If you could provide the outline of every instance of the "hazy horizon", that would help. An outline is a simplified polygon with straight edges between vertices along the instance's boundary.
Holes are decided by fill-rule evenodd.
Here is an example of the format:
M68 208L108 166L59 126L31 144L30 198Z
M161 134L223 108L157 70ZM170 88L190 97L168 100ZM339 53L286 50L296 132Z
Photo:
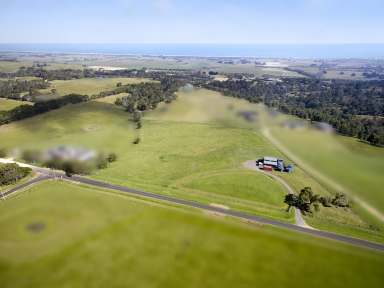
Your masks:
M0 43L0 52L39 53L89 54L126 55L172 56L211 57L242 57L265 58L317 58L340 59L353 58L376 59L384 59L384 43L360 44L237 44L181 43L154 43L150 44L142 43L39 43Z

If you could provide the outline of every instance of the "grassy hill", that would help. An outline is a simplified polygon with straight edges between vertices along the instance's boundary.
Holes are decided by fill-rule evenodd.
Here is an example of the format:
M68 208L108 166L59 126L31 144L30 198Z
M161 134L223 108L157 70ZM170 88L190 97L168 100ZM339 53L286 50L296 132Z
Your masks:
M48 181L35 186L0 203L0 274L2 288L15 287L169 287L200 287L203 281L205 287L251 287L259 285L263 287L323 287L325 283L329 287L383 287L382 268L384 264L383 255L379 253L308 236L254 224L239 223L229 218L223 219L219 216L205 215L199 211L167 206L163 204L145 201L120 194L68 183Z
M285 212L286 207L283 202L284 188L267 177L244 169L241 164L247 160L269 155L273 155L289 160L276 149L261 133L259 117L261 107L236 99L222 96L218 93L206 90L195 90L191 91L180 91L178 99L170 104L162 104L155 110L145 114L142 129L136 131L129 119L130 115L113 105L96 101L77 105L72 105L23 121L0 127L0 135L4 140L1 145L9 149L16 147L21 149L30 148L44 149L62 144L74 145L106 152L115 152L119 159L107 169L99 170L90 176L112 183L211 204L219 204L235 209L283 221L293 222L293 214ZM377 241L384 241L383 233L371 227L371 222L353 210L332 211L327 220L327 229ZM279 174L297 191L306 186L311 186L315 192L324 195L330 195L330 191L297 166L293 174ZM142 140L138 146L132 143L139 133ZM246 121L244 115L252 114L254 119ZM314 219L321 214L315 214Z

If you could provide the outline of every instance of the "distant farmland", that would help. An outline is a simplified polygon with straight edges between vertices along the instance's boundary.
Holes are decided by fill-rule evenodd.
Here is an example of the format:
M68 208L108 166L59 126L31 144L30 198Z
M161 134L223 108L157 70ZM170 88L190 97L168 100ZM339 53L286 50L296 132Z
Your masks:
M100 92L112 90L115 88L117 83L128 84L132 84L139 83L145 81L151 81L147 79L137 78L82 78L84 79L66 80L55 80L51 82L51 86L47 89L39 90L44 96L36 97L40 100L46 100L51 98L58 97L73 93L77 94L90 95L88 96L99 94ZM56 94L50 94L52 89L56 89Z

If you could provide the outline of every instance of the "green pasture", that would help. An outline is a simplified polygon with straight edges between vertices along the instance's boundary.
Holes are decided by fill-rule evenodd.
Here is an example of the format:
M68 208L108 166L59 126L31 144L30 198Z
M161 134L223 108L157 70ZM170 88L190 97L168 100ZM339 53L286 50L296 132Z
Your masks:
M0 266L1 288L40 287L201 287L202 283L206 287L323 287L325 283L329 287L382 287L384 258L380 253L326 240L254 224L246 224L193 210L137 199L120 194L68 183L48 181L34 186L0 202Z
M21 105L30 105L31 103L27 101L20 101L11 99L1 98L0 99L0 111L6 111L11 110Z
M236 99L222 96L218 93L201 89L190 91L179 91L178 99L170 104L162 104L155 110L144 114L142 129L137 130L130 120L130 115L115 105L94 101L66 107L22 121L0 127L0 136L3 140L1 145L11 151L16 147L22 150L28 148L43 149L65 144L84 147L107 153L112 152L118 154L118 160L106 169L95 171L91 177L112 183L215 205L224 205L230 208L293 223L293 213L285 212L286 207L283 202L284 188L267 177L241 167L244 161L268 155L280 157L288 161L262 134L259 129L260 106ZM331 191L297 166L293 174L277 173L283 178L298 192L305 186L311 186L316 193L329 196ZM383 232L370 229L370 222L361 220L353 211L349 210L342 215L352 223L347 234L381 241ZM242 112L255 112L253 121L245 121L242 117ZM142 139L137 146L131 142L138 136ZM333 214L334 219L335 225L339 218L338 214Z
M6 73L11 72L15 72L21 67L28 67L32 66L33 63L30 61L0 61L0 72L4 72Z
M384 179L383 175L384 167L384 149L359 142L358 139L323 133L318 131L305 129L306 130L295 131L275 127L272 131L274 136L284 143L284 145L302 160L344 187L378 209L384 212L384 196L381 187L384 187Z
M47 100L53 98L62 96L73 93L77 94L88 95L90 96L99 94L100 92L112 90L116 88L117 83L128 84L135 84L151 80L140 78L129 78L118 77L114 78L86 78L70 80L55 80L50 82L51 84L49 88L39 90L42 95L36 98L42 100ZM52 95L51 90L56 88L56 93Z
M95 101L104 103L113 104L114 104L117 99L120 98L124 97L128 95L128 93L121 93L119 94L113 95L100 98L95 99Z

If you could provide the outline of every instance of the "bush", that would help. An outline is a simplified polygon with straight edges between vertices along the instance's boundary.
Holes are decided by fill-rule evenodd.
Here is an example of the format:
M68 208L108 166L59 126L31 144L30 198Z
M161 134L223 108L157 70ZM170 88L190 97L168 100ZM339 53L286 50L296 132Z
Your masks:
M40 161L41 159L41 153L39 151L35 150L26 150L22 152L22 159L28 163L36 163Z
M44 163L44 167L45 166L51 169L62 170L63 170L63 166L64 162L61 159L57 158L53 158L55 159L51 159Z
M6 164L0 165L0 185L7 185L15 183L19 180L25 177L33 171L29 168L25 167L21 167L14 163L9 163L11 164Z
M117 155L114 153L110 153L109 155L108 153L107 160L110 164L111 163L116 161L117 159Z
M140 142L140 137L139 137L135 138L135 140L133 142L133 144L139 144Z
M341 193L336 193L335 197L332 199L332 203L334 206L341 207L349 207L349 202L345 194Z
M2 148L0 148L0 158L5 158L7 156L7 152L6 149Z
M332 199L330 197L326 196L323 196L319 198L319 202L325 207L331 207L332 205L331 206L332 202Z
M108 162L108 160L104 155L101 154L97 157L96 161L96 165L97 169L104 169L108 167L109 160Z
M78 174L83 175L90 174L91 170L91 168L89 164L84 162L76 161L65 161L64 163L63 161L62 171L63 169L66 174L66 175L70 177L74 174Z
M92 170L92 166L90 163L73 160L63 160L56 158L54 158L44 163L44 167L45 166L49 168L59 170L63 170L66 174L66 175L70 177L74 174L78 174L83 175L90 174Z

